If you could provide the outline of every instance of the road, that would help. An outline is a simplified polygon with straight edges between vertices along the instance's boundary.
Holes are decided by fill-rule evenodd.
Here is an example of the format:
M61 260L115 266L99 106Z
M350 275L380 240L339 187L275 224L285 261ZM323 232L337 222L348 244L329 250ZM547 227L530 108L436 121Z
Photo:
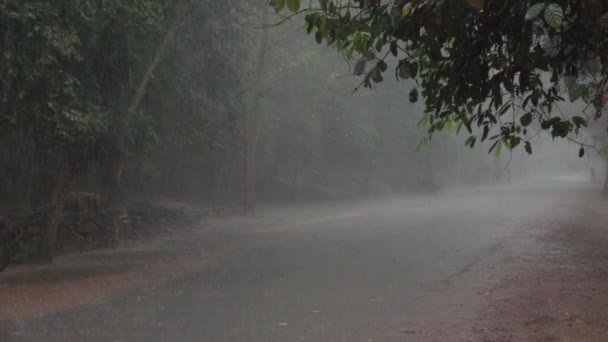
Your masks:
M357 204L286 209L253 219L232 219L208 221L182 234L176 234L157 243L157 252L169 256L187 255L189 268L175 269L171 276L151 279L132 288L105 296L98 301L28 318L9 320L0 326L0 341L214 341L389 341L386 332L391 322L450 286L453 280L466 274L471 267L492 255L501 243L508 240L510 234L533 222L562 198L586 186L582 180L565 178L449 191L441 195L361 202ZM94 256L81 256L80 262L121 264L142 250L127 250ZM9 283L17 278L9 273L0 282Z

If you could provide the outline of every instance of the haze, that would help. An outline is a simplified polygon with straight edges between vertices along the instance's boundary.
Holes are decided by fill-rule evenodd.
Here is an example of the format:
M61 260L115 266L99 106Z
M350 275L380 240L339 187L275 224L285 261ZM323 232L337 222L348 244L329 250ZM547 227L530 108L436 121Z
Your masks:
M529 126L532 155L521 146L511 149L505 142L489 151L494 141L477 141L473 148L464 145L471 134L458 122L430 135L422 93L412 99L416 82L392 77L398 61L390 61L383 82L364 88L359 64L307 36L300 17L289 19L254 1L194 1L185 10L150 0L125 6L84 1L67 9L48 1L0 1L1 44L3 52L0 153L0 317L0 341L97 342L166 341L255 342L288 341L601 341L608 337L606 326L606 203L601 195L606 173L605 156L596 150L597 133L588 127L575 139L554 139L535 122ZM584 103L563 103L561 109L570 113L584 112ZM493 127L488 136L500 133Z

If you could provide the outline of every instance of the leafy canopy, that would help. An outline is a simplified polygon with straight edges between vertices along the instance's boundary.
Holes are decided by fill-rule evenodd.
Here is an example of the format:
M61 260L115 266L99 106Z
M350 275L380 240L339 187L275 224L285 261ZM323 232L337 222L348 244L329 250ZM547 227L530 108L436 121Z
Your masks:
M383 81L392 58L397 61L394 74L397 79L413 79L417 85L409 94L410 101L416 102L421 94L426 109L422 122L427 125L430 136L448 127L457 127L458 133L463 127L470 135L465 144L472 147L479 141L493 140L490 150L498 154L503 148L512 149L520 145L532 154L531 139L541 131L547 131L555 138L567 138L579 143L583 154L583 147L596 147L577 139L591 120L599 118L605 105L604 96L608 79L608 9L603 1L595 0L581 1L567 0L555 1L520 0L512 1L474 0L356 0L350 1L320 0L301 10L299 0L270 2L278 12L291 10L289 17L303 13L307 30L320 43L324 42L355 61L354 73L363 76L362 86L370 87ZM564 90L568 90L569 101L585 101L588 107L579 113L564 113L559 107L566 102Z
M134 87L132 74L141 74L138 66L162 30L167 5L165 0L125 1L104 1L80 0L69 3L52 1L22 1L0 0L0 28L4 34L0 44L0 143L9 143L21 135L32 136L39 152L55 151L69 159L70 163L81 171L94 160L109 150L113 154L113 133L110 128L112 117L123 111ZM150 120L143 113L131 123L150 132Z

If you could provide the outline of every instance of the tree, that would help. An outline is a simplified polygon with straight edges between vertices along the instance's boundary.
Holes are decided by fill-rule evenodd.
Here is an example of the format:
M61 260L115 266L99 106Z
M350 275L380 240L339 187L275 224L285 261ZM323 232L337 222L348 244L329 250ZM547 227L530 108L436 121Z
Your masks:
M254 74L254 90L250 114L246 125L247 139L245 170L245 185L243 203L244 210L251 214L255 212L256 196L256 184L257 180L256 173L256 168L257 148L261 129L263 112L262 114L261 100L263 85L263 77L266 61L266 56L268 48L269 34L268 29L263 29L260 40L260 44ZM262 23L266 26L267 15L267 11L263 11L263 16Z
M490 151L499 154L501 150L522 146L528 153L532 153L532 139L541 131L546 131L554 138L570 139L580 145L580 156L584 155L587 149L602 149L601 142L585 139L585 128L603 114L608 83L608 6L602 1L550 1L522 0L514 1L456 0L406 0L384 1L355 0L351 2L320 0L318 5L300 9L300 1L271 1L277 12L285 11L285 4L291 12L284 20L303 13L307 32L314 35L318 43L324 42L355 61L354 73L363 77L362 86L371 87L382 82L391 62L397 79L413 79L417 84L408 95L413 103L421 96L425 106L424 120L428 123L428 137L453 125L470 133L465 145L472 147L481 141L491 140ZM587 105L581 112L564 113L559 107L567 101L583 100ZM565 99L565 88L570 88L569 99Z
M242 178L235 170L242 169L245 141L238 125L243 115L243 74L249 70L242 37L244 30L238 22L226 20L240 8L232 2L153 0L98 1L84 0L65 2L37 0L0 0L0 171L0 215L36 228L31 241L38 244L39 254L45 260L52 259L64 219L65 202L73 190L98 192L86 195L105 198L106 207L114 192L130 189L136 182L140 189L157 186L143 175L161 175L174 190L177 184L186 184L193 193L209 194L216 183L229 184L232 181L216 182L223 175L221 168L229 165L231 177L242 183ZM94 210L104 221L114 210ZM12 241L0 240L1 250ZM124 167L124 184L119 182ZM186 164L182 169L175 162Z
M135 68L136 60L148 50L147 41L162 31L166 3L162 0L107 2L80 0L70 4L50 1L22 1L0 0L0 25L2 29L0 64L1 82L0 115L1 143L8 156L5 166L25 175L26 183L34 183L35 187L26 198L36 207L45 209L40 224L40 256L47 261L52 259L66 195L77 177L87 172L94 162L103 162L103 156L115 152L114 133L110 128L115 113L126 112L127 100L131 92L131 71ZM25 159L24 150L30 157L25 168L17 168L18 162ZM22 183L12 181L7 185L20 191Z
M138 111L150 84L155 73L170 44L173 40L177 30L187 13L188 8L185 3L178 3L175 6L174 14L172 20L157 47L155 48L153 56L145 68L144 72L136 86L135 91L126 110L116 110L112 119L115 132L115 142L116 150L108 161L108 165L104 179L104 188L103 201L105 205L109 205L114 198L120 186L122 175L128 152L127 145L129 134L129 123Z

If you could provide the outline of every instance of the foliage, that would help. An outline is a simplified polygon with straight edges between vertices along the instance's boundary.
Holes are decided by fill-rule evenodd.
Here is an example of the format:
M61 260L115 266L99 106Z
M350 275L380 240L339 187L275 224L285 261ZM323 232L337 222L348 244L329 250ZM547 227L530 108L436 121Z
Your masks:
M80 1L69 3L42 1L15 1L2 0L0 4L0 18L5 34L2 43L4 53L0 57L2 68L2 92L0 118L4 137L9 139L20 131L30 132L38 149L49 149L57 151L67 159L74 169L82 171L106 149L112 133L109 128L114 114L124 109L124 105L131 92L131 75L139 62L136 57L147 50L142 38L154 37L164 19L165 3L160 0L132 1L115 2L111 1Z
M241 194L246 151L246 135L249 103L260 103L262 117L256 179L259 191L267 194L283 189L295 192L331 191L344 186L346 191L368 191L375 182L403 188L432 185L434 178L443 178L454 165L473 175L467 167L478 162L476 155L461 155L447 139L437 139L442 148L420 156L412 152L422 137L415 129L417 119L407 114L423 112L422 106L405 106L390 100L405 93L411 102L435 97L444 101L438 114L428 111L419 125L458 133L469 126L455 110L442 117L446 107L457 109L464 96L444 97L447 93L461 94L457 82L447 88L445 73L451 62L427 57L423 51L432 45L433 26L420 26L421 38L406 49L404 41L394 42L372 22L360 21L373 12L380 17L383 10L394 10L384 28L397 35L405 19L419 14L421 4L412 2L396 8L375 0L358 9L349 4L345 8L333 1L319 1L317 10L298 0L275 0L272 4L279 11L306 13L307 28L317 42L327 41L355 60L354 73L363 77L365 85L391 81L385 75L391 66L387 56L400 56L395 63L396 77L409 80L373 96L366 89L352 96L349 88L357 85L358 79L342 77L335 71L343 65L339 57L314 50L314 42L293 38L292 34L300 25L270 32L271 48L260 54L258 25L267 5L256 1L76 0L69 2L42 0L0 0L0 200L40 213L41 230L50 252L60 226L67 196L73 189L103 192L108 184L122 184L124 190L237 202ZM552 28L569 19L547 3L528 19ZM592 101L596 94L591 78L578 77L570 89L573 98ZM263 71L261 83L256 76L259 54L274 68ZM450 37L441 47L447 52L460 47L460 37ZM496 139L495 152L511 147L512 142L504 136ZM537 120L532 111L518 122L523 126L533 128ZM468 138L471 146L494 135L487 126L481 136ZM430 92L434 85L446 86L438 95ZM105 204L105 193L91 195ZM572 120L573 125L585 126L582 118ZM360 11L360 17L347 16L348 11ZM558 40L552 40L544 45L549 50ZM429 142L428 136L421 141L421 147ZM407 50L413 57L404 59ZM554 127L563 123L550 121Z
M66 196L74 184L95 190L108 179L127 178L129 183L141 185L148 180L143 174L159 173L159 165L176 159L182 150L197 151L202 164L207 164L213 151L235 148L240 133L237 126L242 110L242 77L234 56L243 55L240 25L222 23L236 9L230 2L153 0L79 0L68 2L41 0L0 0L0 152L0 200L15 206L34 205L45 210L42 242L51 254ZM157 56L161 56L159 67L153 70L152 86L145 88L142 101L133 115L128 115L134 94L139 94L141 79ZM173 20L174 14L187 5L187 19ZM113 166L124 162L128 167L125 177ZM169 46L170 53L157 55L158 46Z
M350 2L323 0L315 7L303 10L308 33L314 34L317 42L324 42L355 61L355 73L363 76L362 86L370 87L382 81L392 59L396 59L395 76L399 79L414 79L418 86L410 94L410 100L415 102L420 94L424 100L429 135L442 130L454 119L471 134L466 144L473 147L476 141L493 140L490 150L498 152L504 147L511 149L521 146L532 153L530 139L541 130L547 131L555 138L566 138L578 141L577 136L605 107L603 96L607 89L608 9L602 1L552 1L522 0L506 2L500 1L470 1L414 0L379 1L357 0ZM570 95L571 100L582 99L594 112L562 113L559 106L565 102L561 86L566 82L575 82ZM270 3L278 11L285 10L278 1ZM589 61L593 61L598 67L589 69Z

